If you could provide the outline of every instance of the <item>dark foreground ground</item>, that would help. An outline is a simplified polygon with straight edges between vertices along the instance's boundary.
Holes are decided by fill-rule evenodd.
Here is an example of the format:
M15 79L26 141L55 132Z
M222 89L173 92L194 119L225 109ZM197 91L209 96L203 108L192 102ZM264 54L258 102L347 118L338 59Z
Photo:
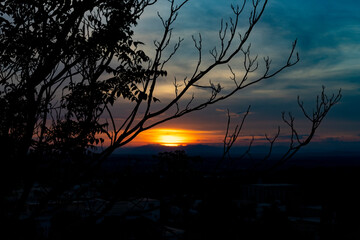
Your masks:
M360 239L360 198L359 194L360 168L357 164L357 159L353 157L345 157L341 159L337 156L324 159L299 158L280 168L269 172L266 166L251 169L252 162L244 162L230 166L228 161L218 172L213 170L216 163L215 159L164 154L160 157L128 156L114 156L104 165L103 169L95 174L87 181L76 184L55 199L48 202L44 210L36 215L31 214L40 204L42 196L51 190L46 184L39 182L34 185L19 220L5 214L1 228L2 239L162 239L295 239ZM11 204L10 196L2 204Z

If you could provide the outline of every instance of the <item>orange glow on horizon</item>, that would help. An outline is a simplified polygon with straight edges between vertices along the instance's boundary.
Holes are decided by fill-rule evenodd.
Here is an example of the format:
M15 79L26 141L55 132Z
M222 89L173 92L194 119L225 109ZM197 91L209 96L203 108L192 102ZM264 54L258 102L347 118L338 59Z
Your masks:
M185 146L195 144L215 144L222 141L223 135L222 131L218 131L214 130L210 131L194 130L183 129L177 128L153 128L145 131L139 134L134 140L130 142L127 146L140 146L152 144L157 144L170 147ZM99 134L98 137L102 137L105 141L102 145L106 147L110 145L110 139L104 134Z
M197 144L212 143L217 142L219 136L222 136L216 131L200 131L183 129L163 128L157 128L155 129L151 129L144 132L139 135L137 139L133 143L134 145L153 144L160 144L160 145L173 147L180 146L186 146L190 144Z

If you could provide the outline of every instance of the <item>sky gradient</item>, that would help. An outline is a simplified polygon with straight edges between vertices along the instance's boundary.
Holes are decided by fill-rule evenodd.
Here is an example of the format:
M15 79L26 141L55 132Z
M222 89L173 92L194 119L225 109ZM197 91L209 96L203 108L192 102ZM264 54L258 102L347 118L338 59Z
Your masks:
M276 132L278 124L282 127L283 137L290 133L281 121L281 111L291 111L296 119L296 125L301 133L306 134L308 125L297 106L297 96L299 95L310 112L316 100L316 95L321 93L322 86L326 86L326 93L336 93L341 87L343 96L341 102L332 109L320 127L314 141L332 141L360 142L360 111L358 105L360 101L360 16L358 12L360 8L360 2L356 0L321 0L317 1L307 0L270 0L262 18L255 27L249 40L252 45L251 52L259 57L261 65L263 57L269 56L272 60L273 69L286 62L293 40L298 39L297 51L300 56L300 62L275 77L240 91L232 98L203 110L166 123L158 127L164 129L185 129L189 135L193 131L192 143L221 143L226 126L226 108L232 112L232 121L235 125L240 119L247 106L251 104L251 112L245 124L241 142L246 143L250 135L262 139L265 133L271 134ZM225 20L232 16L231 4L241 4L243 1L215 0L190 0L180 12L173 30L173 39L168 51L179 37L184 38L180 49L166 68L168 75L158 86L156 96L164 104L174 96L173 78L181 79L191 75L197 61L197 55L192 39L192 35L196 36L201 33L203 40L203 68L212 60L209 50L219 45L218 34L221 17ZM161 36L162 26L156 12L163 16L168 16L169 4L167 0L159 0L157 4L147 9L142 16L138 25L135 29L135 38L145 43L144 49L151 58L154 50L153 41ZM222 85L225 91L231 87L230 73L228 68L219 68L204 78L204 82L211 81ZM155 142L150 136L156 135L156 129L152 132L144 133L134 140L132 146ZM241 56L230 63L234 70L240 69L243 60ZM239 31L247 26L248 11L245 11L241 19ZM192 91L197 99L205 99L209 95L204 91ZM247 2L247 10L251 7L250 1ZM119 110L118 118L122 117Z

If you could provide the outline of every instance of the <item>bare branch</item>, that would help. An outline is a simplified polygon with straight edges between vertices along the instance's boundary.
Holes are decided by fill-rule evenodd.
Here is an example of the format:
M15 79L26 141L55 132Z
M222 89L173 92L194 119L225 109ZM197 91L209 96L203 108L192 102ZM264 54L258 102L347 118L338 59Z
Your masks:
M336 96L334 93L330 98L325 92L325 88L324 85L320 96L317 96L315 109L313 110L314 114L313 117L309 117L306 111L302 102L298 101L298 105L306 117L311 123L311 127L310 131L305 139L300 138L300 137L296 130L294 126L294 119L290 113L289 116L290 120L285 119L283 112L283 121L289 126L291 133L291 140L289 148L283 155L281 158L271 169L273 169L280 165L284 163L292 157L303 147L310 143L310 142L315 135L316 131L331 108L342 99L341 88Z
M191 78L191 79L194 78L194 77L197 73L201 64L202 58L202 38L200 32L199 35L199 40L197 41L193 35L192 37L195 47L198 51L198 61L193 74Z
M226 131L223 142L223 153L221 158L218 162L215 168L215 171L219 169L219 168L223 162L226 156L229 156L230 150L238 138L240 134L246 119L250 112L251 105L249 105L241 120L240 124L237 124L234 130L231 135L229 135L229 131L231 120L231 116L229 111L227 108L227 124ZM251 141L250 146L252 143Z

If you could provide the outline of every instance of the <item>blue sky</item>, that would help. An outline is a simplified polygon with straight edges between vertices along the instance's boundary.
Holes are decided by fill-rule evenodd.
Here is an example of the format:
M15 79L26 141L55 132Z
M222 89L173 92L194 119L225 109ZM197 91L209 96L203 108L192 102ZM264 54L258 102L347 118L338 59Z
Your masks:
M296 99L299 94L310 110L316 95L320 93L322 85L326 86L326 92L331 93L336 93L340 87L344 96L339 104L335 106L323 123L318 132L318 139L322 141L333 139L344 141L360 141L360 81L360 1L352 0L314 0L269 0L265 13L249 39L252 45L252 52L259 55L259 59L268 56L273 59L273 67L279 66L286 61L292 42L298 38L297 50L300 56L300 62L277 76L240 92L231 99L211 107L200 113L195 113L178 120L167 123L165 127L182 128L193 130L213 130L219 132L223 131L226 125L226 118L224 110L228 107L232 113L240 113L245 110L248 105L252 104L252 113L249 117L244 135L258 135L275 131L276 127L281 124L281 111L290 111L294 113L299 129L303 129L305 134L307 124L302 117L296 105ZM173 94L172 84L174 77L181 79L190 75L197 61L197 56L191 37L201 32L203 39L203 50L204 67L212 60L208 50L219 44L217 36L221 18L228 19L231 15L231 4L241 4L243 1L219 0L190 0L181 11L174 27L173 36L174 41L180 37L185 39L178 53L167 67L168 77L162 80L157 93L164 104ZM158 39L162 32L161 23L156 13L159 12L163 17L168 14L169 5L167 0L159 0L157 4L147 9L135 30L135 38L145 42L144 50L152 57L153 40ZM204 81L220 82L225 88L230 87L228 68L219 68L206 77ZM240 57L230 64L234 70L243 63ZM198 99L206 98L206 92L193 91ZM248 11L245 11L242 19L243 27L247 26ZM234 114L234 122L240 119ZM251 8L250 0L246 7Z

